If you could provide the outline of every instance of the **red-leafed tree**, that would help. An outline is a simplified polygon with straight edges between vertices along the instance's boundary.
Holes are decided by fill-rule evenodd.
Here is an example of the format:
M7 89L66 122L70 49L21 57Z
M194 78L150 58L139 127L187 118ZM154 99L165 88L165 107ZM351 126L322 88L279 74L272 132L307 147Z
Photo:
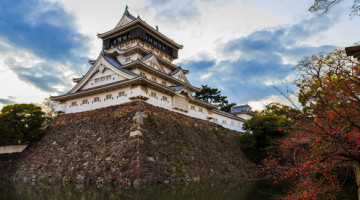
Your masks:
M320 56L315 56L302 60L296 67L301 78L296 82L299 89L298 99L302 105L301 114L292 117L296 122L293 126L291 132L286 137L279 141L280 148L281 150L264 161L268 175L278 181L289 179L294 180L295 186L284 199L312 199L325 198L332 199L341 189L343 171L350 168L354 170L358 189L360 185L360 130L360 64L355 62L345 55L344 50L335 50L329 54ZM360 190L358 190L358 196L360 200Z

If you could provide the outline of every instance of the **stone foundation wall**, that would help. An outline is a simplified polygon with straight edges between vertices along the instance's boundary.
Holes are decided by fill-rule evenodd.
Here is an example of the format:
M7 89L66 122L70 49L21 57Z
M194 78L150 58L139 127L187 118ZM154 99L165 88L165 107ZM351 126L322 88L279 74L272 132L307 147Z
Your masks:
M202 179L224 178L229 177L245 178L249 172L248 168L251 164L245 158L240 149L238 141L239 132L231 131L220 126L203 120L193 118L142 102L132 102L126 104L115 106L79 113L62 115L58 116L46 130L44 136L37 142L32 144L21 153L21 157L12 168L11 180L18 182L38 182L55 183L59 182L134 185L160 183L192 181L198 181Z

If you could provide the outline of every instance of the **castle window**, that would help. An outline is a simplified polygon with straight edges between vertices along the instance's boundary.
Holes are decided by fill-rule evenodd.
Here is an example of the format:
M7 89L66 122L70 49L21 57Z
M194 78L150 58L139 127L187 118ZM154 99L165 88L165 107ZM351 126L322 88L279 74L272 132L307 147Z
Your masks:
M100 101L99 97L95 97L94 100L94 102L99 102Z
M235 125L234 122L231 122L231 126L234 126Z
M155 82L157 81L156 77L152 77L151 80Z
M106 80L110 80L111 79L111 75L107 75L106 78Z
M112 97L111 93L110 95L109 93L107 96L106 94L106 99L111 99Z
M87 98L86 100L85 98L83 101L82 99L82 104L87 104L88 102Z
M227 124L226 120L222 120L222 124Z
M119 97L125 96L125 91L121 91L120 93L119 91Z
M201 108L199 108L198 112L202 112L203 114L203 109Z
M191 104L190 110L195 110L195 106L192 106Z
M99 82L99 78L96 78L95 81L95 83L98 83Z
M140 72L140 76L141 76L146 78L146 74L144 72Z
M121 37L118 37L117 39L120 43L121 41Z
M167 97L166 96L162 96L162 101L167 101Z
M164 81L163 81L160 83L164 86L166 86L166 82Z
M125 62L130 62L130 57L126 57L125 60Z
M218 121L216 117L215 119L214 117L213 122L217 123Z
M76 106L77 105L76 102L72 102L71 105L72 106Z
M126 35L123 35L122 38L122 40L126 40Z
M155 92L151 92L151 96L150 94L151 97L156 97L156 93Z
M237 127L240 127L242 125L239 123L237 123Z
M105 79L105 77L101 77L100 80L100 81L104 81Z

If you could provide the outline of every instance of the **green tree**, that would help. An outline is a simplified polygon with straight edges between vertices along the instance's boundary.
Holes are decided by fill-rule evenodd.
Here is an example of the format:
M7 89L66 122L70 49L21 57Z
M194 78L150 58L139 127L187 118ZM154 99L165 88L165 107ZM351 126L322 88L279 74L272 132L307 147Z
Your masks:
M40 107L33 104L14 104L5 106L1 109L0 118L0 145L23 144L29 143L33 141L38 138L41 134L41 128L43 124L46 119L45 114Z
M241 149L249 155L249 156L254 162L259 163L268 156L269 153L277 150L278 146L277 142L279 138L283 137L290 126L291 122L286 116L287 112L294 109L288 106L275 103L273 103L266 106L264 110L257 115L252 118L244 123L243 128L246 131L240 138Z
M221 93L221 91L216 88L212 88L207 85L202 85L201 91L195 93L195 96L196 98L206 102L218 105L221 108L219 109L226 112L230 112L231 108L236 105L235 103L231 103L229 104L226 96L222 96Z

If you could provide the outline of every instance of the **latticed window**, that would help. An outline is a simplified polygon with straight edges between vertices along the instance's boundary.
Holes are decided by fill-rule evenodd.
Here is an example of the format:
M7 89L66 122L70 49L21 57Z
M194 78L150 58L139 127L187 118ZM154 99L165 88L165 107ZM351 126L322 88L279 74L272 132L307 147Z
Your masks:
M95 97L94 100L94 102L99 102L100 101L99 97Z
M195 106L192 106L191 104L190 110L195 110Z
M203 114L203 109L201 108L199 108L198 112L202 112Z
M104 81L105 79L105 77L101 77L100 80L100 81Z
M151 92L150 96L151 94L151 97L156 97L156 93L155 92Z
M167 101L167 97L166 96L162 96L162 100L165 101Z
M106 99L111 99L112 98L112 94L108 94L107 96L106 94Z
M120 93L119 91L119 97L125 96L125 91L121 91Z
M227 124L226 120L222 120L222 124Z
M126 57L125 60L125 62L130 62L130 57Z
M106 80L110 80L111 79L111 75L107 75L106 78Z
M99 78L96 78L95 81L95 83L98 83L99 82Z
M151 80L155 82L157 81L156 77L152 77Z
M76 106L77 105L76 102L72 102L71 105L72 106Z
M160 83L164 86L166 86L167 85L165 81L163 81Z
M88 100L87 99L83 99L85 100L82 100L82 104L88 104Z

